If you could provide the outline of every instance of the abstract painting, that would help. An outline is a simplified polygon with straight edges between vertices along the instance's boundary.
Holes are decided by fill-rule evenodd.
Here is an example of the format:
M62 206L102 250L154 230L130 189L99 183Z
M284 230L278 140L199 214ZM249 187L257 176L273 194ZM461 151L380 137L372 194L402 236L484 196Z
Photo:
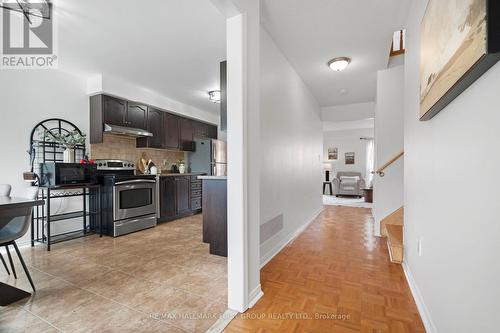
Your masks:
M425 120L430 119L460 94L471 84L493 65L483 63L487 56L496 47L496 43L490 43L488 31L496 27L488 23L488 15L497 15L499 4L492 4L499 1L489 0L430 0L421 25L420 90L420 119Z

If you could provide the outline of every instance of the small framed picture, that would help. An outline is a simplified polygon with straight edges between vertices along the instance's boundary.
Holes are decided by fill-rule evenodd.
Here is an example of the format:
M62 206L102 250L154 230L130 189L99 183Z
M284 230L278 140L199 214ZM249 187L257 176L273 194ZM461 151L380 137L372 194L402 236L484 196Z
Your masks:
M345 153L345 163L346 165L350 165L355 164L355 153L353 152L349 152Z
M333 147L329 147L331 148L328 148L328 160L338 160L338 148Z

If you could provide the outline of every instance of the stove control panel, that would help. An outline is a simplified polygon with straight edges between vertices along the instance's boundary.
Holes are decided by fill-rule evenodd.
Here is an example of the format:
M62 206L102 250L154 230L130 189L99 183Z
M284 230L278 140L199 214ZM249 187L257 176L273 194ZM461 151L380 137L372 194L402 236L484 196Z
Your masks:
M121 160L95 160L95 164L97 165L97 169L100 170L135 170L135 163L131 161Z

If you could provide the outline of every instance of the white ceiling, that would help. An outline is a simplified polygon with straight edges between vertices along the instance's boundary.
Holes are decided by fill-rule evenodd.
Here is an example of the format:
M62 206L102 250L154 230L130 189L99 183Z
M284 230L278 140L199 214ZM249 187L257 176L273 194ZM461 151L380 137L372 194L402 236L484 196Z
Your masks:
M402 28L408 11L410 0L263 0L263 25L313 92L321 106L341 105L374 101L376 96L376 71L387 67L393 32ZM328 60L341 56L352 57L352 63L344 72L338 73L331 71L326 64Z
M58 20L59 48L58 55L60 68L79 72L85 75L105 74L131 82L142 88L152 90L160 94L209 112L218 113L221 107L208 101L207 91L219 88L219 62L225 59L225 19L209 0L150 0L146 1L128 0L58 0L56 4L56 16Z

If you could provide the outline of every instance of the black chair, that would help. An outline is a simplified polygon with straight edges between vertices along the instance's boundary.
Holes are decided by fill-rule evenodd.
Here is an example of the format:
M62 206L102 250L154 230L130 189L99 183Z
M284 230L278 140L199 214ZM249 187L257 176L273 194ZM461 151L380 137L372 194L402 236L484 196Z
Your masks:
M323 183L323 194L325 194L325 190L328 185L330 191L330 195L333 195L333 191L332 184L330 180L330 172L331 171L327 170L325 172L325 181Z
M9 249L11 244L14 248L31 285L34 291L36 290L34 284L27 267L15 241L23 236L28 231L31 221L31 214L24 216L10 217L10 219L0 230L0 246L5 246L13 274L17 280L17 276ZM29 187L24 197L31 199L36 199L38 192L38 187Z
M7 184L0 184L0 196L6 196L6 197L10 196L11 190L11 185ZM10 272L7 265L5 260L1 253L0 254L0 259L2 262L8 274L10 275ZM8 248L6 248L6 249L8 253Z

